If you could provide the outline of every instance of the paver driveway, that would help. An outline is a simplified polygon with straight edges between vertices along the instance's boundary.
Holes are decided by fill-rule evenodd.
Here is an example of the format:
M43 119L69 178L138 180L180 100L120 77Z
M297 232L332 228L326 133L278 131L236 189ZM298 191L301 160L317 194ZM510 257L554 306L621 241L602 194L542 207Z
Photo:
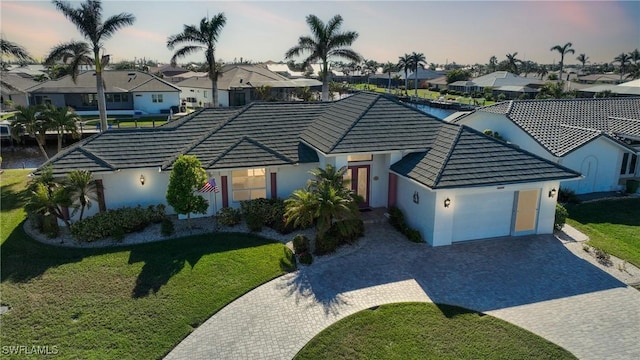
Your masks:
M368 225L366 238L359 249L350 253L321 261L258 287L219 311L191 334L168 355L167 359L291 359L312 337L337 320L361 310L380 304L409 301L430 301L455 305L487 313L525 328L567 349L581 359L640 359L640 292L627 286L585 261L576 257L551 235L481 241L436 248L421 244L410 243L386 224Z

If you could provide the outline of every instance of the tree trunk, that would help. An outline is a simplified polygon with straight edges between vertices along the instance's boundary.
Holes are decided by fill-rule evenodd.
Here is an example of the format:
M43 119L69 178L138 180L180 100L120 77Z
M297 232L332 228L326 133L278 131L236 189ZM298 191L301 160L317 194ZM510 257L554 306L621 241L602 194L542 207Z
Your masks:
M106 111L106 105L104 87L103 83L101 62L99 54L99 48L94 49L96 79L96 83L98 102L98 107L100 119L100 131L106 131L108 128L107 118Z
M323 63L321 77L322 75L322 101L329 101L329 78L328 65L326 60L324 60Z
M59 129L58 132L57 137L58 143L57 152L60 152L62 147L62 141L63 135Z
M212 62L210 65L209 63L212 94L212 100L213 104L212 105L214 108L219 106L218 94L217 89L217 79L218 75L216 69L215 57L212 52L211 56Z
M417 99L418 95L417 91L418 85L418 81L417 70L418 68L416 67L415 71L414 69L415 77L415 82L414 86L415 90L415 96Z
M391 84L391 73L389 73L388 87L388 91L390 94L391 90L390 92Z
M44 148L44 144L43 143L39 137L40 136L36 136L36 141L40 149L40 150L44 156L46 160L49 160L49 158Z

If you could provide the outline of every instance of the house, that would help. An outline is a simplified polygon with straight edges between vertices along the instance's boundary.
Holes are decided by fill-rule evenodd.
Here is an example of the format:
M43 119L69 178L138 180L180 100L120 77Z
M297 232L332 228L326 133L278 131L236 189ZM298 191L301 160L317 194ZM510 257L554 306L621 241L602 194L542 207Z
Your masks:
M451 121L457 124L471 127L479 131L487 129L497 132L506 140L530 152L555 163L560 164L581 173L583 177L580 181L563 182L561 185L574 191L579 194L622 190L627 180L639 177L638 155L640 148L640 98L621 98L538 100L520 100L504 102L478 109L473 112L460 116L452 116Z
M269 70L265 66L251 65L241 65L236 64L225 66L217 83L219 105L224 107L233 106L242 106L256 100L262 100L256 90L263 86L271 87L268 98L279 100L291 100L294 91L299 88L309 87L319 90L322 84L319 80L311 79L290 79ZM176 83L182 91L182 99L189 107L196 107L211 106L211 80L206 76L201 77L192 77Z
M130 70L122 71L103 71L103 77L105 88L106 109L108 115L135 115L158 114L166 112L173 106L179 106L180 89L174 85L148 73ZM95 72L87 71L79 74L75 83L69 74L57 80L46 81L28 89L31 104L51 104L59 107L68 106L74 108L79 115L98 115Z
M211 216L222 207L239 207L240 201L258 198L286 198L295 190L305 186L310 170L330 164L336 167L347 166L352 189L364 199L363 206L375 208L397 206L404 212L409 225L419 230L425 240L435 247L455 242L509 235L552 233L557 191L560 181L579 177L578 173L468 128L441 121L380 94L359 93L336 102L277 102L253 103L242 108L206 108L156 128L109 130L79 142L60 152L43 166L51 165L55 176L61 176L74 169L88 169L100 183L99 204L90 210L165 203L165 197L173 162L182 154L197 156L210 177L219 184L220 193L206 193L210 204L206 216Z
M171 64L158 64L158 66L152 67L147 68L149 73L162 78L168 77L172 77L188 72L189 70L176 66L172 66Z
M509 99L517 98L521 96L528 98L533 98L539 91L538 89L545 84L541 81L536 79L519 76L506 71L498 71L467 81L457 81L448 85L448 89L464 93L484 92L486 88L491 88L493 95L497 97L499 94L503 94Z
M612 96L640 96L640 79L634 80L616 85L607 84L603 84L592 86L587 87L579 89L580 97L596 97L599 93L610 92Z
M28 94L26 90L39 84L38 82L29 77L24 77L14 73L6 72L0 72L0 106L2 109L9 108L5 103L5 101L11 101L14 105L27 106L29 105L29 101Z
M407 75L409 86L411 88L415 87L414 81L416 80L416 73L417 73L418 88L425 88L430 87L429 82L445 75L446 75L444 71L439 71L423 68L418 68L416 72L410 72ZM405 75L404 71L399 72L403 83L405 79Z

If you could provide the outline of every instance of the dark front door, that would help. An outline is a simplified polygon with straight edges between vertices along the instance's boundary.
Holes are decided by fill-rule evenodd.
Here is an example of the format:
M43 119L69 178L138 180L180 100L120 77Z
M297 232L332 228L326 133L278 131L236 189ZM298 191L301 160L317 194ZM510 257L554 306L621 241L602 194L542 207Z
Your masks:
M364 202L359 206L362 208L367 208L371 205L369 203L370 193L369 189L370 185L369 174L370 176L370 165L359 165L355 166L349 166L347 171L346 178L351 180L351 188L355 193L363 198Z

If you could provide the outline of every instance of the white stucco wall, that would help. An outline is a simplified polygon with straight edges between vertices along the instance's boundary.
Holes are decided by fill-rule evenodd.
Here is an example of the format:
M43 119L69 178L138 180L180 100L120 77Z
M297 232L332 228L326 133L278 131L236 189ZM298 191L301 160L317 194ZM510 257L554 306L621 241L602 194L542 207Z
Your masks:
M132 93L134 104L134 109L142 111L148 114L159 114L163 110L168 110L172 106L180 106L180 93L176 91L177 92L134 92ZM154 103L152 99L152 94L162 94L163 98L163 102L159 103L158 102Z
M229 107L229 92L226 90L218 90L218 100L219 104L223 107Z
M397 176L396 205L403 213L407 224L421 233L424 240L429 244L434 245L434 226L436 193L402 176ZM416 191L419 197L419 201L417 204L412 200Z
M183 100L187 98L196 98L195 104L194 102L188 102L187 105L190 106L211 106L212 102L212 94L211 89L206 89L190 87L180 87L181 89L180 98Z
M319 166L319 163L309 163L307 164L300 164L296 166L284 166L276 168L277 178L277 197L285 199L289 197L294 190L300 189L305 187L307 181L310 177L309 171ZM268 193L271 191L268 188Z

